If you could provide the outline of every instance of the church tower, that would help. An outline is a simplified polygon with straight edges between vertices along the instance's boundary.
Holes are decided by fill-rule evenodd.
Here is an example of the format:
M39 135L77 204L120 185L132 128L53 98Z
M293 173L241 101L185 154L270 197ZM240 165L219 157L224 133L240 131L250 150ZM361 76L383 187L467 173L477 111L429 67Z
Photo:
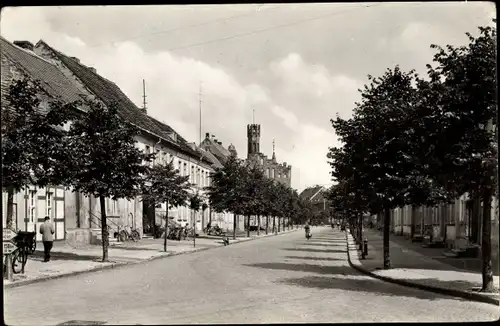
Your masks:
M259 153L260 153L260 125L256 124L249 124L251 125L247 125L247 130L248 150L248 154L247 158L249 158Z

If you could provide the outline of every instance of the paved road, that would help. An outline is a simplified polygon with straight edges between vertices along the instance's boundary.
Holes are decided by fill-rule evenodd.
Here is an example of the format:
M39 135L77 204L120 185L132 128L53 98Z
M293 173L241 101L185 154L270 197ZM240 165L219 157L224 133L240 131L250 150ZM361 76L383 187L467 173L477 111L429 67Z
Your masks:
M143 264L45 282L6 290L5 295L5 321L10 325L53 325L73 320L101 322L111 324L249 323L344 322L408 322L475 321L495 320L499 318L499 309L493 305L467 301L390 284L359 274L348 266L344 235L329 228L313 228L313 238L309 241L305 240L301 231L196 253L158 260Z

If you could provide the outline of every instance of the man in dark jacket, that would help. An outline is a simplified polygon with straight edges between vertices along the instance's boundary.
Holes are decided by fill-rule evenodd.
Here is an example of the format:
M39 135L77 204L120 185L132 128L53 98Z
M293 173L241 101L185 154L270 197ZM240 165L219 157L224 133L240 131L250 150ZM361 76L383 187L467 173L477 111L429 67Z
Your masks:
M45 221L40 227L40 234L42 234L42 239L44 247L44 262L48 262L50 259L50 252L52 248L53 244L53 240L54 228L50 220L49 216L45 216Z

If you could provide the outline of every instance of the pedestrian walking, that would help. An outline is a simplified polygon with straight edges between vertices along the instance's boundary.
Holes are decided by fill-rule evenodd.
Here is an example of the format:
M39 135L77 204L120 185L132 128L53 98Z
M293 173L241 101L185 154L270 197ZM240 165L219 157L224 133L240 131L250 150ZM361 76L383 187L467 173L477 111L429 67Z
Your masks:
M42 239L44 247L44 262L46 262L50 261L50 252L52 248L53 244L53 234L55 233L54 228L51 222L50 221L50 217L46 215L44 223L40 226L40 230L39 231L41 235L42 233Z

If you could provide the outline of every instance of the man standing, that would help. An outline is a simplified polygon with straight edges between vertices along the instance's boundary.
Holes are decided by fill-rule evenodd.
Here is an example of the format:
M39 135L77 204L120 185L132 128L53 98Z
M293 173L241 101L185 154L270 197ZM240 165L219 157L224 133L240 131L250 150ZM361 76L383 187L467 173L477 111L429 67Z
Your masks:
M52 223L50 223L50 219L48 215L45 218L45 222L40 227L40 234L42 234L42 239L44 247L44 262L48 262L50 259L50 252L52 248L53 244L53 239L54 229Z

